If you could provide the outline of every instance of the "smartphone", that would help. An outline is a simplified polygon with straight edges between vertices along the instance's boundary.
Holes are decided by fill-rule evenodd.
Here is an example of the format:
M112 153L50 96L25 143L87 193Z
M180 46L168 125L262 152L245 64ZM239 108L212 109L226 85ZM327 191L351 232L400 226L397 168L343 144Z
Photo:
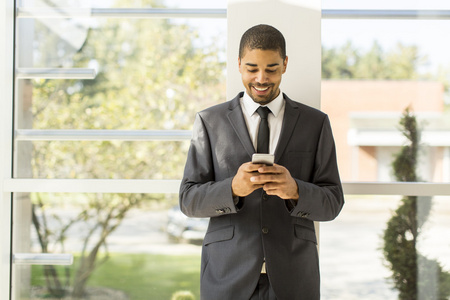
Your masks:
M273 165L274 161L274 155L272 154L254 153L252 157L252 163L259 164Z

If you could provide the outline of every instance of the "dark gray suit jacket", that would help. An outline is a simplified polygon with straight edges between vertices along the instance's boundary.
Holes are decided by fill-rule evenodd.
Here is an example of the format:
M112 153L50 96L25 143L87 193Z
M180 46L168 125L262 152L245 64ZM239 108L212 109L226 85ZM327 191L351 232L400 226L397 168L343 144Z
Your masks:
M203 243L201 277L201 298L208 300L218 300L222 299L243 300L249 299L257 284L264 258L271 285L278 299L285 300L303 299L310 300L320 299L319 266L315 231L313 221L332 221L339 213L344 203L343 193L338 172L333 136L327 115L313 108L291 100L285 94L286 108L280 137L275 153L275 162L287 168L298 185L299 200L295 207L289 206L289 202L274 196L268 196L260 188L241 200L238 205L234 204L231 187L231 182L241 164L251 161L251 157L255 150L250 139L239 101L242 93L232 100L209 108L197 114L190 148L180 189L180 208L188 217L210 217L209 226Z

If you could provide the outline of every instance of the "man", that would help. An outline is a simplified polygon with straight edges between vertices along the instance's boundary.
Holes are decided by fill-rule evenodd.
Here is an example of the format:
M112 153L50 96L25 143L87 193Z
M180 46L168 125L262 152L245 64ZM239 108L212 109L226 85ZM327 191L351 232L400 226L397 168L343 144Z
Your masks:
M339 213L344 203L343 195L337 167L334 142L328 117L320 111L293 101L280 91L280 82L288 64L284 36L276 29L267 25L257 25L246 31L241 39L238 62L245 91L232 100L209 108L197 114L190 148L180 189L180 208L188 217L211 217L203 245L201 273L201 298L208 300L230 299L237 300L255 299L312 300L320 299L319 269L315 230L313 221L326 221L334 219ZM264 138L259 136L261 119L267 119L270 133L268 139L268 152L275 154L275 164L270 165L251 163L251 158ZM259 117L259 106L269 107L268 116Z

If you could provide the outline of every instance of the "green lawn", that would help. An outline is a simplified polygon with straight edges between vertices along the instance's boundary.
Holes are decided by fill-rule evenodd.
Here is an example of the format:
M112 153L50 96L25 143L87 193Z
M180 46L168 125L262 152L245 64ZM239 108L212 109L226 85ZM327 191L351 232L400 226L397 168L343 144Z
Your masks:
M124 291L129 295L131 300L146 300L150 299L163 300L170 300L173 293L182 290L191 291L199 300L200 256L177 256L142 254L111 254L109 259L103 264L95 270L88 283L89 286L97 286L108 287ZM42 266L33 266L32 271L32 285L37 286L45 286L45 281L42 270ZM71 270L72 277L75 272L73 268ZM75 258L74 267L79 259ZM58 273L63 274L61 269Z

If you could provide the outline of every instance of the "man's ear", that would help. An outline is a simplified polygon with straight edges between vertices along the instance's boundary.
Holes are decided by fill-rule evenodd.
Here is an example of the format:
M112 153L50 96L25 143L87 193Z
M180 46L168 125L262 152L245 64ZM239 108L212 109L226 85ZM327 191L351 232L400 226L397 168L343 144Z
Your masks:
M286 72L288 60L288 56L287 55L283 63L283 74Z
M242 58L238 57L238 64L239 72L242 73L241 68L241 59Z

